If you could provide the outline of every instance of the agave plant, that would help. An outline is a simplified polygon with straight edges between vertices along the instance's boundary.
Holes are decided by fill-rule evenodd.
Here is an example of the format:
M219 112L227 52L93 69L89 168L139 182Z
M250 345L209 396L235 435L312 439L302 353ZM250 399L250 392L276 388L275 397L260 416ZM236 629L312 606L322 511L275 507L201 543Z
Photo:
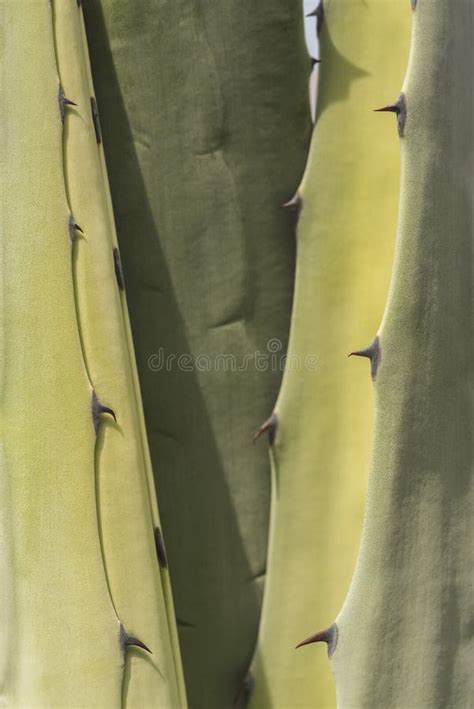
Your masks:
M0 702L4 707L31 708L290 709L337 705L344 709L470 708L474 694L472 678L472 250L473 112L471 52L474 29L474 0L405 0L328 0L311 14L322 43L316 124L312 133L307 93L312 64L305 47L302 7L287 2L156 0L4 0L0 5L2 75L1 344L2 421L0 495ZM373 425L371 387L375 388L375 433L362 539L357 559ZM270 460L263 444L252 445L252 432L268 433ZM413 24L408 73L399 94L408 51L410 14ZM283 381L280 364L292 321ZM370 359L370 372L347 353ZM264 370L252 353L268 357Z

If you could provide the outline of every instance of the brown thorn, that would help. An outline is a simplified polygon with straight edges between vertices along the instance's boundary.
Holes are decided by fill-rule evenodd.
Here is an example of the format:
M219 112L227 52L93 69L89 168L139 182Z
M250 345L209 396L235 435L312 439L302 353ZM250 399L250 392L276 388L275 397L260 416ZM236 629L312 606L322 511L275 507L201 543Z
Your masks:
M154 535L156 552L159 564L163 568L167 568L168 566L166 551L163 538L160 527L155 527L154 531Z
M301 203L301 198L299 192L296 192L294 196L289 200L281 205L284 208L296 209L300 207Z
M113 251L114 267L117 284L120 290L125 290L123 271L121 260L120 253L117 247L114 247Z
M324 15L323 0L321 0L318 6L312 11L305 16L308 17L316 17L316 26L317 34L319 37L323 23L324 19Z
M73 216L71 215L70 214L68 222L68 226L70 241L74 242L76 238L76 232L78 232L83 236L84 236L84 232L82 228L75 222Z
M282 208L288 209L296 214L296 219L298 220L302 211L303 207L303 200L298 190L293 197L289 200L281 205Z
M100 420L100 415L105 413L111 415L117 424L117 419L115 413L111 408L104 405L98 398L94 390L93 389L91 407L92 411L92 415L94 430L96 434L98 433Z
M370 359L371 363L371 376L373 380L375 380L378 368L381 358L381 354L380 341L378 336L376 336L372 343L366 348L349 353L348 357L355 356L364 357Z
M116 423L117 421L116 416L114 411L111 408L104 405L99 402L99 414L106 413L110 414L113 418Z
M140 640L136 636L131 635L127 632L122 624L120 624L119 637L119 642L122 653L125 657L125 652L127 647L132 646L142 649L150 654L153 654L151 650Z
M377 109L374 109L374 112L391 112L396 114L397 118L397 125L399 136L403 137L404 133L407 113L406 100L403 91L398 97L396 101L392 103Z
M92 120L93 122L96 138L97 145L102 143L102 135L100 121L99 113L97 103L95 97L92 96L90 99Z
M374 109L374 112L392 112L397 114L398 115L400 111L400 107L395 104L389 104L385 106L377 109Z
M132 646L138 647L144 650L150 654L153 654L151 650L149 649L147 645L134 636L128 635L125 642L125 647Z
M328 656L331 657L336 648L338 637L338 629L335 622L331 626L307 638L296 645L295 650L303 646L319 642L324 642L327 644Z
M59 84L58 95L58 99L61 122L64 123L65 117L65 109L67 105L77 106L77 104L65 96L63 88L61 84Z
M264 433L268 432L269 445L273 446L275 439L278 423L278 417L274 411L269 418L258 428L254 435L253 440L254 442L260 438Z

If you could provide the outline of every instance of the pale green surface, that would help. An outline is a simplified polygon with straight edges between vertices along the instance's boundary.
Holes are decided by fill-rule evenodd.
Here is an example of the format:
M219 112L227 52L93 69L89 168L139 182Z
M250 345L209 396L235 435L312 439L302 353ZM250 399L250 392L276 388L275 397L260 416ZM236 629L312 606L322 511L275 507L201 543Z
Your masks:
M325 3L325 18L322 34L318 114L307 168L301 189L303 208L297 232L297 272L289 355L298 358L303 368L287 367L276 407L279 423L273 455L274 487L270 561L259 642L254 663L256 683L252 709L291 709L335 706L335 692L324 643L294 650L296 643L331 624L345 597L357 556L372 435L372 388L367 360L348 359L349 352L371 344L380 321L390 278L397 211L399 178L399 148L393 116L375 114L372 110L396 98L407 60L410 23L410 6L399 0L331 0ZM303 369L306 356L316 358L313 369Z
M473 570L474 566L473 443L473 198L474 159L473 70L474 1L418 0L409 69L404 88L407 105L406 135L401 141L402 163L401 198L396 262L390 297L380 334L382 358L376 385L376 431L363 543L352 587L339 617L339 643L333 658L340 707L344 709L372 708L423 709L467 708L473 706Z
M2 563L0 678L2 704L19 709L145 707L168 709L184 706L177 643L170 638L169 620L173 615L167 572L160 574L153 539L153 525L158 523L146 446L126 319L126 305L118 293L112 260L113 230L100 150L96 143L90 112L90 82L80 12L75 0L0 3L2 77L0 119L2 127L1 298L2 411L1 458L2 498L0 544ZM102 415L97 438L90 413L93 387L101 399L116 410L118 425ZM153 649L152 657L138 649L127 649L126 669L119 641L120 622ZM66 95L79 105L66 108L63 126L58 103L59 73ZM71 245L69 229L70 212L86 234Z
M176 606L189 700L193 709L227 709L232 706L249 666L256 639L266 561L270 484L269 463L264 446L252 446L252 434L275 402L282 371L258 371L253 363L241 371L185 371L174 365L171 371L152 371L147 359L164 348L166 356L234 354L238 362L259 350L268 355L267 340L278 337L285 351L292 298L294 259L294 216L280 206L293 195L303 171L310 131L307 85L311 64L305 49L301 4L278 0L261 4L250 0L136 0L86 0L84 10L133 328L151 449Z
M90 379L100 400L113 409L117 417L117 425L110 419L99 436L96 458L100 529L108 582L116 611L126 630L141 639L154 652L151 658L141 650L129 650L123 700L127 707L176 707L185 705L178 646L172 647L168 623L175 623L166 570L160 575L153 534L154 523L159 524L159 518L153 519L147 476L147 443L138 412L141 402L136 399L133 368L122 310L127 303L122 304L114 270L112 251L116 243L114 225L109 210L106 178L103 173L100 148L97 144L90 110L91 82L80 13L74 0L56 0L54 5L56 45L61 82L67 96L72 97L78 108L68 110L65 140L65 173L69 202L75 219L85 233L85 238L77 238L74 247L74 278L81 339ZM154 486L151 478L151 495L155 498Z
M82 357L75 306L68 227L69 212L64 183L62 138L51 6L48 1L5 1L0 4L0 38L2 73L0 108L2 170L1 249L1 357L2 523L1 532L2 580L1 695L3 705L20 709L42 707L118 707L121 701L123 662L119 646L119 624L107 588L97 527L94 452L96 440L91 419L91 391Z

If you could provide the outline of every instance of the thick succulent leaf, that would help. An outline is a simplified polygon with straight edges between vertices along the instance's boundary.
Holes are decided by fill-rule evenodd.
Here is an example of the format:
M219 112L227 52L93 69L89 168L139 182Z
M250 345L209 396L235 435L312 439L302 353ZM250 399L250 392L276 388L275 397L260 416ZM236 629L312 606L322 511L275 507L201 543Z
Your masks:
M108 590L99 535L96 502L95 435L91 412L92 390L83 361L75 303L68 207L63 166L63 134L51 4L47 2L6 0L0 4L2 80L0 106L2 171L1 248L1 365L2 369L1 496L1 684L2 703L9 707L51 706L121 706L123 658L119 641L120 626Z
M355 563L361 529L373 424L371 380L368 363L347 357L350 352L364 348L373 340L381 318L391 270L399 186L399 142L391 117L372 112L397 94L406 64L409 39L410 7L398 0L332 0L324 3L324 21L321 27L321 58L317 118L307 167L300 190L302 210L298 227L296 283L288 361L275 411L277 426L273 451L273 506L269 566L259 641L254 662L255 684L253 707L325 708L335 706L335 693L324 644L294 651L294 646L312 631L330 627L343 601ZM324 635L332 648L334 632Z
M166 570L160 573L153 530L159 524L131 348L125 301L119 290L114 267L114 237L106 179L91 112L91 84L80 9L74 1L44 2L1 3L2 88L0 104L2 131L2 336L2 512L1 516L2 596L1 686L6 707L137 706L185 706L180 685L179 653L172 629L174 616Z
M338 617L339 639L333 660L340 706L403 708L409 706L426 709L471 707L474 695L473 667L474 569L473 484L473 194L474 164L473 65L474 1L445 2L418 0L413 16L413 35L408 73L403 88L406 110L405 130L401 142L402 163L400 209L394 276L380 335L381 359L376 381L376 427L366 516L360 556L350 592Z
M301 5L280 0L270 3L179 0L125 3L115 0L86 0L84 9L133 329L154 468L173 585L189 697L192 706L229 708L239 695L256 640L266 559L270 486L269 464L264 448L252 446L252 433L274 403L282 372L278 366L258 369L255 352L269 356L268 341L274 338L278 356L286 347L293 287L295 214L280 207L292 196L303 172L310 128L307 87L311 64L305 49ZM159 354L174 357L167 370ZM181 354L194 359L176 360ZM110 49L104 53L104 37ZM228 360L214 359L222 353Z

